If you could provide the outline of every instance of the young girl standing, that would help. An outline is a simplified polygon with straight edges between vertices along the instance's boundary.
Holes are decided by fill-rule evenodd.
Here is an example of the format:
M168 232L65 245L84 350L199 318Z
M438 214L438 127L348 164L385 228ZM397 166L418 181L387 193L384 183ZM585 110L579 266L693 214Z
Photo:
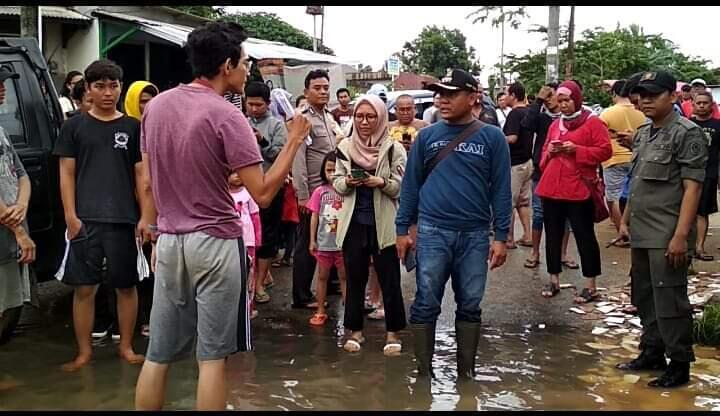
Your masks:
M337 245L336 238L338 222L338 216L343 203L343 197L336 193L330 182L335 174L335 152L330 152L325 157L322 164L322 169L320 173L323 184L314 191L308 204L308 208L312 213L310 228L310 240L309 249L317 261L317 269L316 298L318 306L315 314L310 320L310 325L323 326L327 318L325 307L328 280L332 265L336 266L341 286L342 297L344 303L346 294L346 277L342 249Z
M247 288L248 293L248 309L252 320L259 314L255 307L254 296L255 292L255 248L261 244L261 225L259 211L259 207L248 192L237 174L234 173L229 176L229 182L230 192L236 205L236 209L241 218L243 229L243 240L249 260L248 270L249 268Z

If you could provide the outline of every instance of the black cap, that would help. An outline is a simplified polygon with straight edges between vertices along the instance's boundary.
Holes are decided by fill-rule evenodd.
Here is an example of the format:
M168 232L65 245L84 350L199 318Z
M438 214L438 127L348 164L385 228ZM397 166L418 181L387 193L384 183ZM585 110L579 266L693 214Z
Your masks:
M0 82L2 82L10 78L14 79L18 79L19 78L19 74L12 72L8 69L5 67L0 67Z
M428 85L426 88L432 91L453 91L464 90L472 92L478 92L478 84L476 79L469 73L461 69L454 69L450 75L450 76L444 78L439 82Z
M676 90L677 82L674 76L670 73L666 71L655 71L653 72L644 72L641 77L637 85L629 92L634 93L641 93L645 91L651 94L659 94L666 91L673 93Z

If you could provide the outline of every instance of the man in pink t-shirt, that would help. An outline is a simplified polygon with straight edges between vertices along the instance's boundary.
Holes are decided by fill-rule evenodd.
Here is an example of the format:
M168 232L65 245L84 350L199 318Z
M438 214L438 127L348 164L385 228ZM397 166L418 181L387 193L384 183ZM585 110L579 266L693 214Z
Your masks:
M248 72L248 57L242 45L247 36L242 27L234 23L211 22L191 32L187 39L186 49L195 79L189 85L182 85L158 95L145 109L141 130L141 150L157 210L157 224L160 236L153 248L153 264L156 282L150 325L151 336L145 362L137 382L135 406L139 410L157 410L162 408L169 364L188 356L195 347L199 368L197 406L198 410L226 410L225 360L230 354L251 349L247 303L247 273L242 225L236 213L227 178L235 172L258 205L265 208L283 185L297 151L309 132L310 124L303 116L290 121L287 143L267 172L263 174L261 157L254 134L244 115L222 97L225 92L242 93Z

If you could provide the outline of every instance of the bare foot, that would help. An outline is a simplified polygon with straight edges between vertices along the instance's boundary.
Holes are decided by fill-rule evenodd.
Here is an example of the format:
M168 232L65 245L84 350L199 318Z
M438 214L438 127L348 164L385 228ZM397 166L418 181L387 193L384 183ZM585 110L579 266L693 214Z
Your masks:
M118 349L118 352L120 357L126 361L131 364L142 364L145 359L144 355L134 353L133 349L123 350Z
M12 380L2 380L4 381L0 381L0 391L12 390L22 385L22 384L16 381Z
M91 361L93 355L78 355L75 360L64 364L61 367L63 371L69 372L73 372L77 371L83 367Z

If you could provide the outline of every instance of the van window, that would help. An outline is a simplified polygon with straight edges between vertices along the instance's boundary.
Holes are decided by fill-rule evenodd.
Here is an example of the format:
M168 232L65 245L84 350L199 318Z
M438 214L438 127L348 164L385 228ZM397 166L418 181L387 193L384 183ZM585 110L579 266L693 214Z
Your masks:
M0 126L3 128L13 144L26 144L26 135L24 129L23 119L16 87L17 80L7 79L4 83L6 90L6 94L4 103L0 105Z

